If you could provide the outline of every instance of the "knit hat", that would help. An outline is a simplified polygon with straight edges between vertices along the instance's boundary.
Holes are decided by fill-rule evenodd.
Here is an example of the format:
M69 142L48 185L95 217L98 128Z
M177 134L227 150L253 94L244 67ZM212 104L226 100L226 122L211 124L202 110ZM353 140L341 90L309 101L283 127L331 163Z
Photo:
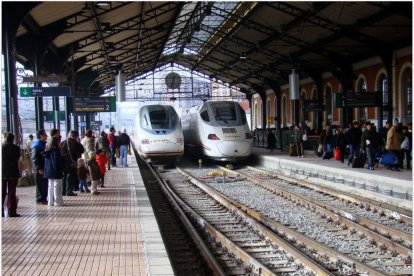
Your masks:
M77 168L80 168L84 166L84 159L80 158L77 160Z
M96 152L95 151L91 151L87 154L91 157L89 158L94 158L96 156Z

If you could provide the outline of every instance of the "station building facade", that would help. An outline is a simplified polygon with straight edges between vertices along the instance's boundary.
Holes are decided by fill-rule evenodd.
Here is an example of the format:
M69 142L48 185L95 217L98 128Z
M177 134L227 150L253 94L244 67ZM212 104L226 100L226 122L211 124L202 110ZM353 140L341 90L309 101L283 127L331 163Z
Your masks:
M369 93L374 91L382 93L383 106L390 106L387 108L371 107L351 108L348 121L343 119L343 108L338 106L336 99L339 93L343 93L343 87L340 81L331 73L322 73L322 97L321 101L325 110L320 112L315 111L307 112L305 106L309 100L317 100L317 86L312 78L299 79L299 97L298 104L290 99L289 84L283 85L278 88L271 88L265 89L265 98L258 93L253 95L251 100L252 118L252 130L257 129L290 127L295 122L294 113L297 108L298 122L307 124L310 129L320 129L327 121L334 125L343 125L346 129L351 121L357 121L361 123L367 121L374 122L377 127L383 127L391 109L391 118L398 118L403 124L412 123L412 47L394 51L393 65L391 75L388 74L382 61L378 56L352 64L353 74L358 77L352 81L352 90L357 93ZM388 105L388 93L392 93L392 103ZM389 87L389 78L392 78L391 87Z

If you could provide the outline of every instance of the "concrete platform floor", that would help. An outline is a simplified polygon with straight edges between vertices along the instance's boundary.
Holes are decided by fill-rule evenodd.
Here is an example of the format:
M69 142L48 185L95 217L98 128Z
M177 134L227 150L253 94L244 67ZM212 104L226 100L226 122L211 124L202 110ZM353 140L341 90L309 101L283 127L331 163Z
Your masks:
M105 188L99 189L100 195L94 195L77 192L78 196L64 197L64 206L56 207L35 204L35 187L18 187L17 192L19 198L18 213L22 216L18 218L2 218L2 275L54 275L174 275L162 240L135 160L129 160L131 166L127 168L112 168L105 176Z

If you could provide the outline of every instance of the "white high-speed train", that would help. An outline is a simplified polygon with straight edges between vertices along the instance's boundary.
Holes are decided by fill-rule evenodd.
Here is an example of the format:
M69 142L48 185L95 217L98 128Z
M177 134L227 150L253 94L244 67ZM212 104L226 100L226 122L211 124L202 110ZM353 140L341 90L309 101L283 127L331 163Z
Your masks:
M187 114L182 117L182 122L184 137L184 141L186 145L186 150L193 151L206 157L218 161L228 161L235 162L242 159L248 158L251 154L253 138L247 123L245 112L237 102L221 101L208 101L201 105L190 108Z
M134 142L138 152L142 159L149 161L165 161L181 157L184 152L184 142L182 129L180 120L174 108L168 105L146 105L139 108L134 130Z

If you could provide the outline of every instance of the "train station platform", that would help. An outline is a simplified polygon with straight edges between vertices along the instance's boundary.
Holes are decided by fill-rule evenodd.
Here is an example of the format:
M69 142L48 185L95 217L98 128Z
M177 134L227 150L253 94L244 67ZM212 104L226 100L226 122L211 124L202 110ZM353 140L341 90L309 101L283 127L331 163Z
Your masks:
M264 167L278 170L282 170L286 173L301 179L305 179L319 185L325 185L336 189L343 190L375 199L381 201L412 209L413 179L412 170L401 169L401 172L392 171L387 169L381 165L374 170L370 170L363 168L356 168L348 167L346 160L344 164L334 159L325 160L315 155L314 151L305 151L305 158L291 157L286 151L274 150L272 152L268 149L253 147L252 153L255 160L258 164Z
M78 192L78 196L64 197L64 206L56 207L35 204L35 186L17 187L17 194L19 198L18 212L22 217L14 218L2 218L2 275L55 275L174 275L165 247L136 162L133 158L129 158L129 168L113 168L107 172L105 178L106 188L99 189L100 194L96 196Z

